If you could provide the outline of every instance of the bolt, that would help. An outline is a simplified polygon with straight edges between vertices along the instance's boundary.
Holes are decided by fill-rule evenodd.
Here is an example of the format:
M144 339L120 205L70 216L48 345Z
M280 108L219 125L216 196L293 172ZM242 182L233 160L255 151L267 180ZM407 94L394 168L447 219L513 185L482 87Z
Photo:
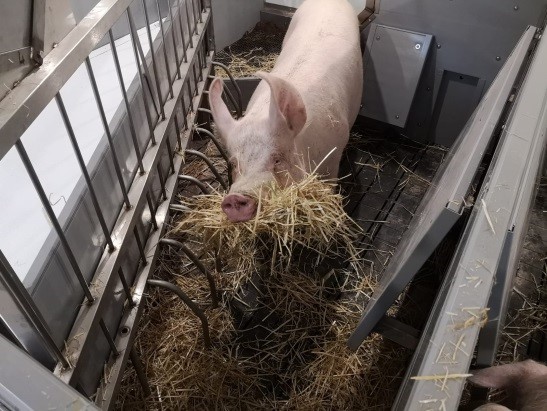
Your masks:
M380 36L376 36L376 40L380 40Z
M437 44L437 49L440 49L441 48L441 44Z
M516 5L512 8L516 11L519 10L519 6L517 5Z
M426 89L427 91L431 91L431 87L427 87Z
M416 44L415 47L416 50L420 50L421 48L421 44Z
M401 117L398 115L395 116L397 120L398 119Z
M501 59L501 57L500 56L496 56L496 61L500 61Z

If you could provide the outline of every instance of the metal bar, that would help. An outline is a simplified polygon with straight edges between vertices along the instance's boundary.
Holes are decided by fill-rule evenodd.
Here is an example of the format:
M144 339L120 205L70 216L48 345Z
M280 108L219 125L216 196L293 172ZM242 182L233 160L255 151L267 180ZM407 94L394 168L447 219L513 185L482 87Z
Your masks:
M509 105L508 101L527 55L535 30L528 28L464 128L442 165L415 213L415 217L400 242L386 269L378 287L364 311L360 321L347 343L352 350L356 350L373 329L385 313L408 284L416 273L460 217L468 191L485 152L497 129L501 127L500 120Z
M188 149L184 152L198 157L202 159L208 166L214 175L217 180L222 186L224 189L228 190L228 186L214 165L208 157L204 154L200 152L195 150Z
M150 51L155 80L159 106L161 110L162 120L165 120L165 115L163 103L163 99L161 95L161 89L160 85L158 67L156 61L155 54L154 45L151 33L148 13L145 0L141 0L144 11L146 26L147 35L150 45ZM143 57L144 62L144 56L140 55Z
M143 100L144 108L150 135L149 137L153 145L157 144L156 143L154 135L154 126L152 122L148 100L146 93L146 89L143 80L144 75L143 70L139 61L139 56L136 43L138 40L136 30L134 30L134 26L130 11L130 7L127 10L127 15L130 28L130 37L132 45L135 60L138 70L139 83L140 83ZM146 65L146 60L142 58L142 66L145 67Z
M220 143L213 133L206 129L201 128L197 127L195 131L199 134L203 133L205 134L212 140L216 147L219 152L226 162L227 163L228 171L227 169L228 180L230 187L232 184L232 167L228 156L225 150Z
M172 210L180 212L187 212L192 210L188 207L180 204L173 204L169 206L170 210Z
M101 269L96 271L93 280L97 294L97 303L91 306L81 306L75 324L67 338L67 349L71 354L71 362L74 367L66 371L57 365L54 373L67 384L75 384L84 372L89 372L89 368L95 365L83 361L89 353L95 342L94 336L90 335L90 330L95 330L98 322L111 308L111 296L119 282L117 273L124 260L126 254L119 252L130 248L134 240L131 232L140 221L143 209L146 205L145 192L151 188L155 178L155 173L150 172L142 176L138 176L134 179L128 194L133 206L130 210L120 213L114 229L120 242L116 251L110 255L104 252L100 264ZM147 170L153 170L160 161L164 144L173 121L176 105L181 93L186 78L175 83L176 98L165 102L166 121L159 122L154 131L158 144L148 149L145 153L143 160ZM119 381L113 380L105 394L97 396L102 404L112 403L112 396L119 386ZM161 230L152 232L147 242L147 255L151 255L154 262L155 250L154 243L159 240L158 234ZM200 34L196 43L199 48L204 40L204 33L207 26L211 21L211 14L209 10L204 16L204 22L199 29ZM130 338L117 333L117 345L122 353L119 358L125 361L129 353L121 350ZM144 284L138 282L142 275L148 275L151 263L141 269L136 281L140 291L134 291L134 297L137 302L139 297L138 292L142 292ZM188 78L187 69L196 58L195 49L191 49L188 54L189 63L183 64L183 71ZM128 321L140 312L140 308L136 308L123 315L124 321ZM124 367L117 360L115 369L118 370ZM176 162L177 166L182 162L182 158L177 155ZM176 174L170 180L169 187L176 179ZM128 334L133 338L133 330ZM200 99L195 99L194 103L198 103ZM167 202L162 209L167 209ZM123 346L118 340L124 341ZM193 115L188 120L193 121ZM167 193L171 196L172 192Z
M236 92L238 99L238 116L241 117L242 113L242 109L243 105L242 100L242 94L238 84L231 73L228 67L225 65L221 63L215 61L211 64L215 67L219 67L223 69L228 76L230 80L236 91Z
M163 52L168 82L170 97L171 99L174 96L172 84L173 78L172 79L167 54L167 46L165 38L165 34L164 30L163 21L158 0L155 0L156 5L159 19L160 27L160 31L162 38L162 45L161 45ZM178 61L177 64L178 67Z
M65 127L78 161L82 173L86 182L92 203L96 213L110 252L114 251L115 247L112 241L111 236L102 212L90 177L84 160L81 153L79 146L67 113L60 93L55 95L55 99L62 117Z
M135 303L132 296L131 290L128 284L122 269L121 266L118 271L118 274L123 288L127 298L129 302L130 307L134 307Z
M191 28L190 21L190 17L188 9L188 0L183 0L185 1L185 5L187 21L188 30L189 36L189 40L190 48L193 48L193 31Z
M182 42L183 50L183 60L186 64L187 60L187 56L186 49L187 46L183 28L182 15L181 0L177 0L178 6L177 5L177 10L179 25Z
M157 213L160 224L160 229L151 233L146 245L146 254L151 256L150 263L136 274L133 293L136 304L134 308L124 310L119 327L120 331L117 335L116 344L122 354L118 357L111 356L108 360L107 366L110 371L108 380L100 385L96 398L102 409L107 410L113 409L129 354L137 333L139 320L143 309L144 293L147 280L154 271L159 254L159 241L163 236L168 228L169 204L174 201L177 195L176 185L177 181L176 174L166 179L166 186L168 190L168 200L159 205ZM204 83L200 83L199 98L194 101L196 109L203 101L203 96ZM166 104L166 111L170 120L176 103L172 101ZM73 359L80 353L82 341L78 347L69 340L70 348L74 350ZM190 128L185 133L184 142L191 141L194 130ZM179 170L182 166L182 156L176 156L175 161L176 169ZM181 93L181 82L177 82L175 92ZM72 338L81 339L79 327ZM195 122L195 115L190 115L189 122ZM189 52L189 59L194 58L193 52ZM203 74L208 74L210 70L209 65ZM63 380L68 381L68 376L62 375ZM208 12L205 25L211 16ZM81 365L89 367L89 363ZM87 339L82 339L84 344ZM163 123L157 127L163 127Z
M210 193L209 189L205 186L206 185L196 178L192 176L186 175L178 175L178 179L181 180L188 181L197 186L198 186L202 193L206 195L210 194Z
M194 4L194 0L189 0L191 1L191 5L192 13L194 24L194 29L193 31L196 35L197 33L197 28L198 18L197 20ZM200 22L201 24L201 21Z
M134 369L144 394L146 398L151 396L152 392L143 366L141 362L137 352L134 346L132 346L130 352L129 356Z
M2 409L15 410L55 410L53 409L99 411L97 407L73 388L67 385L54 376L51 372L5 338L0 333L0 351L2 355L2 365L0 369L0 380Z
M143 165L142 158L137 138L130 105L125 86L117 52L111 28L108 32L112 53L114 60L117 74L123 97L126 109L126 113L128 117L130 132L136 154L138 164L141 175L145 174L145 170Z
M108 123L106 117L98 88L93 71L89 57L86 57L85 62L88 74L97 106L100 114L101 120L108 142L112 155L113 164L120 186L126 209L131 208L125 184L123 178L118 158Z
M194 97L197 96L197 85L199 81L198 80L198 76L197 78L195 63L192 66L192 68L193 75L195 87L194 94L195 92Z
M201 107L197 109L198 112L202 112L207 114L212 115L212 111L209 109L203 108Z
M155 212L155 208L154 208L151 196L149 192L147 192L146 197L147 195L147 200L150 213L151 217L151 221L154 228L154 230L157 230L158 229L158 225L156 219Z
M111 349L114 356L119 356L120 352L119 352L113 339L103 319L100 319L99 323L105 337Z
M72 75L81 65L84 60L100 41L109 28L119 19L132 0L101 0L92 10L45 58L41 67L23 79L20 84L0 101L0 159L1 160L25 131L33 122Z
M89 304L93 303L94 299L82 273L60 225L44 190L28 156L21 140L18 140L15 144L17 150L33 184L47 213L51 223L52 223L62 245L71 266L81 286Z
M177 69L178 79L181 79L180 64L181 64L179 58L177 47L177 43L175 33L175 21L173 16L172 9L171 0L168 0L169 16L170 14L171 24L171 32L172 36L174 53Z
M192 251L188 248L182 243L178 241L171 239L161 239L159 244L170 245L176 247L183 251L186 255L192 262L206 277L208 281L211 294L212 304L213 309L218 307L218 298L216 286L214 278L211 273L203 264Z
M174 155L173 150L171 146L170 139L169 135L166 141L166 146L167 148L170 165L173 174L174 173L175 173L174 159Z
M181 107L183 112L183 116L185 128L185 130L188 130L188 120L187 118L188 114L185 100L184 96L184 92L182 93L181 94Z
M149 285L159 287L170 290L176 294L192 311L200 320L202 324L203 335L205 347L209 350L212 346L209 330L209 326L207 318L204 313L197 304L192 301L179 287L173 284L166 281L149 279L147 282Z
M235 100L233 95L229 89L226 85L227 84L223 84L223 90L236 111L236 115L238 119L242 117L242 109Z
M176 136L179 148L179 151L182 147L181 132L178 119L178 115L176 113L175 116L174 121Z
M134 236L136 241L139 252L143 265L147 265L147 260L146 255L144 251L144 246L142 241L141 240L140 235L138 231L138 227L136 225L133 229Z
M513 217L520 213L527 213L528 209L519 209L520 202L532 196L541 167L547 141L547 78L544 73L547 62L547 42L540 41L527 74L500 140L468 223L445 278L425 329L396 400L394 409L411 409L425 399L436 398L448 409L456 409L465 382L463 378L450 378L437 385L435 379L410 380L409 376L424 376L439 375L442 382L445 375L461 375L467 372L473 358L473 353L481 327L488 319L488 301L496 275L504 260L503 250L508 231L512 231ZM523 127L523 118L527 124Z
M26 319L32 326L33 331L37 334L49 353L57 360L61 362L67 369L70 365L56 344L53 338L46 322L32 298L21 282L19 278L13 269L1 250L0 251L0 282L16 302L19 308L23 313ZM30 354L34 354L34 350L30 347L28 341L21 341L18 334L16 336L21 344ZM4 312L3 315L8 314Z
M166 200L167 198L166 190L165 185L165 180L163 177L163 172L161 168L161 163L158 163L157 166L158 176L160 183L161 190L162 194L163 200Z

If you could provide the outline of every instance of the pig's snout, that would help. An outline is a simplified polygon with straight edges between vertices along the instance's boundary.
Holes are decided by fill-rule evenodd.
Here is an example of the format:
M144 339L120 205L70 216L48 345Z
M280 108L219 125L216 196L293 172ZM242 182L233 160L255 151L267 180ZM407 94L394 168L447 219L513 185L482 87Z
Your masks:
M228 194L222 201L221 207L229 220L233 222L243 222L248 221L256 214L257 204L255 200L246 196L239 194Z

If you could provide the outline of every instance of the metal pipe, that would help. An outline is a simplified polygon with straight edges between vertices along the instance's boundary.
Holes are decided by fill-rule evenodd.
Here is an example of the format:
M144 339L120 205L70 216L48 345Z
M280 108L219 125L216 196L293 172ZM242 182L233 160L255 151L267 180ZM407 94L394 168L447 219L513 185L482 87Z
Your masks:
M179 150L182 150L182 143L181 136L181 132L178 120L178 116L176 113L176 109L175 111L174 120L175 130L177 138L177 141L179 146Z
M90 194L91 200L107 243L110 252L114 251L115 247L112 241L111 236L99 204L91 179L87 170L85 162L83 158L65 107L62 99L60 93L56 93L55 99L62 117L65 127L78 161L82 173L86 182Z
M0 249L0 281L8 291L12 297L16 300L30 324L31 323L34 330L39 336L50 353L66 368L71 367L68 361L64 356L58 347L53 338L46 322L32 298L23 285L21 281Z
M173 150L171 146L170 139L169 135L168 134L166 141L166 145L168 153L169 160L171 169L173 174L175 173L174 159L174 155Z
M187 59L187 55L186 48L187 46L184 33L182 18L181 0L177 0L178 5L177 10L179 25L181 36L183 48L183 57L185 64L188 60Z
M184 92L181 92L181 106L183 114L184 123L185 127L185 130L188 130L188 123L187 114L188 116L186 104L184 96Z
M176 240L164 238L160 240L160 244L169 245L176 247L182 250L184 253L192 262L206 277L208 281L211 294L212 302L212 307L217 309L218 305L218 299L216 286L215 281L211 273L203 264L192 251L188 248L182 243Z
M237 94L239 107L239 112L237 113L242 113L242 109L243 105L242 100L242 95L241 90L238 85L227 66L221 63L213 61L211 64L215 67L219 67L221 68L225 71L229 78L235 89Z
M134 345L133 345L130 350L129 356L134 369L144 394L145 398L151 397L152 393L144 368L140 360L137 352Z
M186 175L178 175L177 179L181 180L188 181L199 187L203 194L207 195L211 193L210 192L204 183L203 183L195 177Z
M198 82L199 84L198 78L196 72L196 70L195 61L193 65L192 64L192 69L194 81L195 86L194 93L194 97L198 95Z
M193 30L191 29L189 12L188 7L188 0L185 0L185 8L186 12L187 22L189 37L190 48L193 48Z
M223 90L230 101L231 105L232 104L236 111L236 117L241 119L242 115L242 109L235 100L230 90L226 85L227 84L223 84Z
M188 207L180 204L173 204L169 206L170 210L181 212L187 212L192 210Z
M33 184L48 215L49 219L53 225L65 252L71 266L81 286L89 304L94 303L94 298L79 267L75 257L71 249L49 201L28 156L21 140L18 140L15 144L17 150Z
M122 92L123 97L129 122L131 136L136 154L138 164L141 175L145 173L139 146L134 125L133 118L131 113L131 109L125 86L117 52L111 28L108 32L113 56L116 68L118 78Z
M134 307L136 304L132 296L131 290L128 284L122 269L121 266L118 271L118 274L127 299L128 299L130 307Z
M156 5L159 19L160 27L160 31L162 38L162 46L165 64L168 79L168 83L170 96L172 99L174 95L172 85L173 78L171 76L171 72L169 67L169 63L167 55L167 48L163 23L163 21L158 0L155 0Z
M198 32L197 29L198 19L196 16L196 14L194 4L194 0L189 0L191 1L191 5L192 13L194 24L194 34L198 35L197 34Z
M146 266L148 262L147 261L145 253L143 244L140 237L136 224L133 230L135 238L141 259L144 265Z
M188 154L194 155L202 159L208 166L214 175L217 180L222 186L224 189L228 190L228 186L214 165L208 157L204 154L196 150L188 149L184 152Z
M146 197L147 197L147 201L151 216L151 221L155 231L156 230L158 229L158 226L155 214L155 208L154 208L151 196L149 192L147 192Z
M198 127L194 130L198 133L203 133L207 135L213 142L220 153L222 157L223 157L227 164L228 170L227 169L229 184L231 187L232 183L232 167L228 156L225 150L220 143L213 133L208 130L203 128Z
M159 102L160 110L161 108L162 120L166 119L165 118L165 114L163 104L163 99L161 95L161 89L160 85L158 68L156 60L155 55L154 45L151 33L148 13L145 0L141 0L144 11L146 26L147 35L150 45L150 51L156 86Z
M175 23L173 15L172 10L171 0L168 0L169 16L170 14L171 24L171 31L173 43L174 54L177 67L175 68L177 69L178 79L181 79L180 65L181 63L179 59L177 47L177 45L175 33Z
M209 330L209 326L207 318L204 313L197 304L192 301L180 288L173 284L166 281L149 279L147 282L148 285L154 286L166 289L171 291L175 293L192 311L200 320L202 324L203 334L205 347L209 350L212 346Z
M110 333L103 319L101 318L99 322L100 326L107 341L111 349L113 354L116 358L120 353L117 348L115 344L115 342Z
M144 74L139 61L139 55L137 50L136 41L136 33L130 12L130 8L128 8L127 13L130 29L130 37L132 45L135 60L138 70L139 78L139 82L141 87L144 107L151 140L152 145L156 145L156 142L154 134L154 126L152 122L148 100L145 89L143 79ZM142 62L143 68L146 64L146 61L143 58Z
M85 62L88 74L91 84L98 109L111 152L114 166L124 201L126 209L132 208L131 206L119 163L109 126L104 110L94 75L89 57L86 57Z
M165 185L165 181L163 177L163 173L161 167L161 162L158 162L157 166L158 176L162 193L163 200L165 201L167 198L166 190Z

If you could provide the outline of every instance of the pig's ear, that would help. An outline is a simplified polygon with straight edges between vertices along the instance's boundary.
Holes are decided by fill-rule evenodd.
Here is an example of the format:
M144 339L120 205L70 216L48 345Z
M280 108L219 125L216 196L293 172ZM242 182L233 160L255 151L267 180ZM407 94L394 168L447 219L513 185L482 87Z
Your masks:
M288 127L295 135L299 133L305 125L307 117L306 110L302 97L293 85L286 81L269 73L261 72L257 72L256 76L266 81L271 89L270 116L285 122Z
M496 389L509 387L515 384L526 375L526 364L520 363L514 363L512 364L508 364L486 368L473 373L474 375L468 378L469 381L481 387L496 388Z
M235 121L223 100L222 95L224 83L221 78L215 78L212 82L209 88L209 103L212 113L214 121L221 135L226 136L233 127L235 123Z

